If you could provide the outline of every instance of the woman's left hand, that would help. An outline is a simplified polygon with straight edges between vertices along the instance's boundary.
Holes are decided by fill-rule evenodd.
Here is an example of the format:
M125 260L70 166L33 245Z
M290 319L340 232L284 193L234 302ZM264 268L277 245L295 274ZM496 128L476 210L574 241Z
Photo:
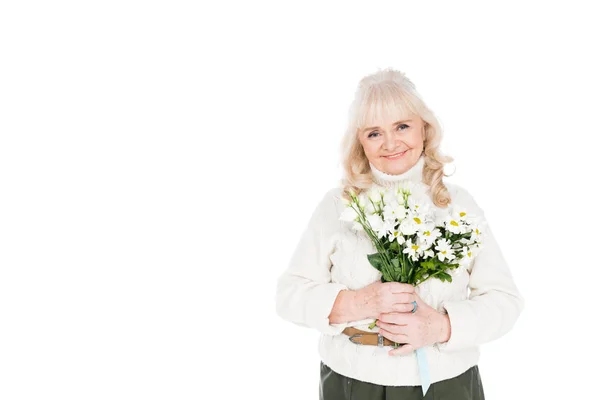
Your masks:
M415 313L407 312L399 312L383 313L379 315L377 323L380 334L388 339L397 343L407 343L400 347L389 351L389 355L400 355L409 354L418 348L424 347L432 344L449 340L450 334L450 322L447 315L439 312L431 307L426 303L415 293L417 304L417 309Z

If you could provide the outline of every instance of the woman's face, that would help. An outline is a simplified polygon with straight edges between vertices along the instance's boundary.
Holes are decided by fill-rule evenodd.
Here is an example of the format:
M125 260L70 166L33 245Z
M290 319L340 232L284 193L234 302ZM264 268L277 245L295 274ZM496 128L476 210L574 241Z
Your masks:
M359 140L369 161L379 170L392 175L400 174L405 172L415 165L422 154L424 141L424 122L418 115L412 115L405 119L397 121L392 120L383 122L380 126L364 128L358 134Z

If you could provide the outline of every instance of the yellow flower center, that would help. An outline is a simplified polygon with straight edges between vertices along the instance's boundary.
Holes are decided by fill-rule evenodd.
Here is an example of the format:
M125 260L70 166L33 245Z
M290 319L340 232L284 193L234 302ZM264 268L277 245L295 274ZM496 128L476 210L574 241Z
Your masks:
M425 231L423 234L426 236L430 236L432 234L428 231Z
M472 253L470 252L468 252L468 257L471 257L472 255Z
M463 217L467 214L464 212L460 212L459 216L460 214L460 217Z
M453 220L449 223L451 224L449 225L458 226L460 225L455 221Z
M421 220L419 218L415 217L414 220L417 224L421 224Z
M417 249L418 251L419 246L418 245L414 245L413 244L412 249L416 251Z

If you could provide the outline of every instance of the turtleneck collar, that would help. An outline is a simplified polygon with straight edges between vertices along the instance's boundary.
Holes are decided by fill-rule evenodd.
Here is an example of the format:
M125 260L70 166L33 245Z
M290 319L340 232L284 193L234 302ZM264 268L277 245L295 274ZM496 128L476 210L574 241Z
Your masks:
M401 174L391 175L377 169L373 164L369 162L373 182L383 187L393 187L399 182L409 180L415 183L422 183L422 176L425 158L422 154L417 162L408 170Z

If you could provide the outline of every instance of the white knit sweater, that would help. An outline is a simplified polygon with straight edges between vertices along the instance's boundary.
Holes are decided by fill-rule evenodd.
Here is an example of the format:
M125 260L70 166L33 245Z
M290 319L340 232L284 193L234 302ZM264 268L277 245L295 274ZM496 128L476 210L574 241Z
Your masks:
M345 206L341 200L342 188L336 187L326 193L314 211L285 271L278 279L276 295L276 309L279 316L298 325L316 329L320 332L319 353L323 362L338 373L358 380L389 386L410 386L421 385L415 353L401 356L388 356L390 348L355 344L349 341L349 337L341 333L347 326L373 332L367 328L373 319L331 325L328 318L340 290L357 290L381 278L381 273L371 266L366 256L377 251L365 233L352 230L352 223L340 221L339 217ZM511 329L523 309L524 303L489 225L485 223L482 250L468 266L452 271L452 283L431 279L416 287L416 291L425 302L437 310L448 314L451 326L451 336L448 342L426 347L432 383L457 376L478 363L480 344L499 338ZM412 191L422 201L428 201L438 217L448 210L436 207L427 193L428 186L422 182L424 156L411 169L400 175L388 175L371 165L374 184L384 187L393 187L405 179L412 180L421 191ZM455 184L445 182L454 204L462 205L483 218L483 212L465 189Z

